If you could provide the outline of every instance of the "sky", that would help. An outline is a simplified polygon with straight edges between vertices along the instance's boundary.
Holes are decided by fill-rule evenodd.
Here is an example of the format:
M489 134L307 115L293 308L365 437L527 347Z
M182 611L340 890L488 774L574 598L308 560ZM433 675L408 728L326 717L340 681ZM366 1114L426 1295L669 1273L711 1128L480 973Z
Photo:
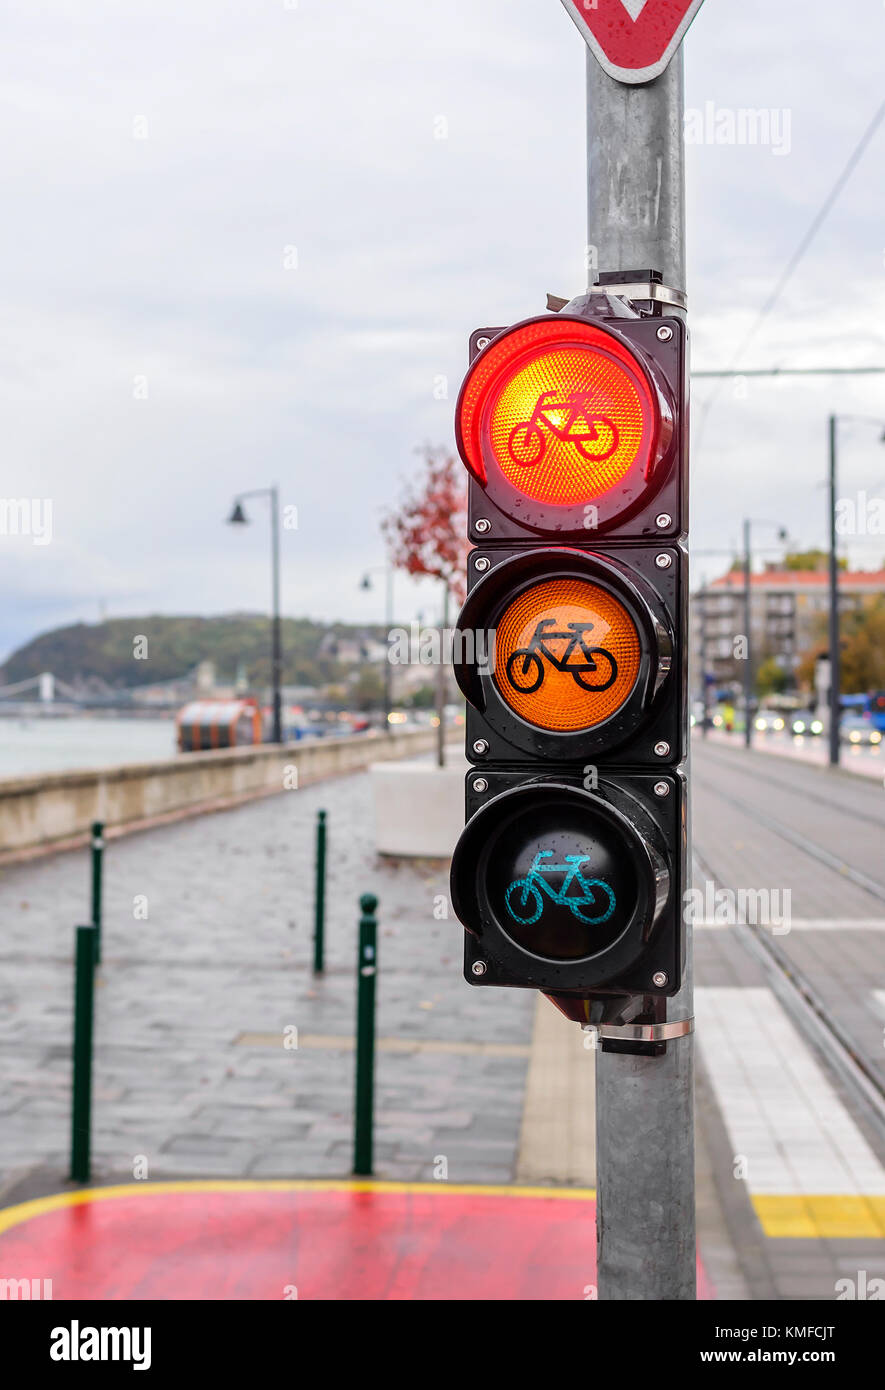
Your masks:
M4 319L1 349L4 496L51 500L51 537L0 535L0 660L35 634L60 625L148 613L267 611L270 581L266 502L247 503L251 528L224 526L235 493L279 483L283 505L297 508L298 528L283 531L283 612L367 623L384 618L383 581L363 591L360 577L385 557L378 523L414 473L421 444L453 445L452 414L471 328L543 312L547 291L569 297L585 287L585 46L560 0L387 0L375 6L343 0L6 0L0 48L0 112L4 205L0 234ZM773 110L777 139L761 146L687 143L688 293L695 368L727 367L884 94L885 7L880 0L800 0L706 0L684 43L688 111ZM826 415L873 417L840 425L840 494L885 495L884 377L694 384L691 548L696 579L720 573L749 514L763 559L781 524L800 545L825 544ZM739 366L885 365L885 128L883 123L773 312L744 351ZM396 620L438 616L437 590L396 577ZM875 568L885 554L885 536L852 541L851 563Z

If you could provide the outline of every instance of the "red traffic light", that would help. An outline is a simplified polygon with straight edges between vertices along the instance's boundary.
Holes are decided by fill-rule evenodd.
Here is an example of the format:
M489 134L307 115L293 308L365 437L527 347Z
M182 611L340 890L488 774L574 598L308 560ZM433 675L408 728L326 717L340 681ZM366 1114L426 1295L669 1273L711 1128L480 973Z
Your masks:
M644 352L607 324L562 314L530 319L498 335L474 361L461 389L456 412L456 434L461 457L477 482L505 515L536 530L580 533L606 527L629 516L664 479L674 449L674 411L669 390Z

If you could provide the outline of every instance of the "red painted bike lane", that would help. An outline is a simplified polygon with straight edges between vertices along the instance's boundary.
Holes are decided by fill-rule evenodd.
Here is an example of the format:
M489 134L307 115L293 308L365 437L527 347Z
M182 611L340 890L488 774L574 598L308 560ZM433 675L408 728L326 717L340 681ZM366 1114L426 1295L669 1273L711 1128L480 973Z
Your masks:
M580 1300L595 1297L595 1194L584 1190L342 1182L195 1181L99 1188L58 1194L0 1210L0 1279L52 1280L52 1299L173 1300ZM712 1297L699 1267L699 1298Z

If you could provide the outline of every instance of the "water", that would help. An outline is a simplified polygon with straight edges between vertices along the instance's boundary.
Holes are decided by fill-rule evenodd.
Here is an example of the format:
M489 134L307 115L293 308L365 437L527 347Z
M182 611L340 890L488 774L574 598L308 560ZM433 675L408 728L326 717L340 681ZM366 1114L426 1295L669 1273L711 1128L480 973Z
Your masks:
M0 718L0 780L38 773L49 773L166 759L176 756L174 719L97 718L82 716L51 718Z

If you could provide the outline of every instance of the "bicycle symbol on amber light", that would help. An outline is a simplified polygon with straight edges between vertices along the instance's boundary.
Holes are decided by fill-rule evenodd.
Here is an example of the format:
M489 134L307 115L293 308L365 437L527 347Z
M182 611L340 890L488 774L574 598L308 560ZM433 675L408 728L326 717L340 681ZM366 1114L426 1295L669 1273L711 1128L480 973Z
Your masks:
M588 644L584 634L593 630L592 625L580 622L569 622L564 630L555 630L556 618L549 617L539 619L527 646L515 649L508 657L505 668L507 679L512 688L522 694L533 694L542 686L545 674L545 661L558 671L571 676L577 685L587 691L601 692L610 688L617 678L618 668L614 655L606 649ZM560 656L547 644L552 641L565 641L566 645ZM584 659L572 660L573 655L577 658L579 653Z
M533 467L544 457L550 437L554 436L573 445L582 457L591 461L602 461L614 454L619 444L619 433L614 423L608 416L591 413L592 392L575 390L564 395L552 390L539 395L530 419L519 423L511 431L508 438L508 451L513 462L522 467Z

